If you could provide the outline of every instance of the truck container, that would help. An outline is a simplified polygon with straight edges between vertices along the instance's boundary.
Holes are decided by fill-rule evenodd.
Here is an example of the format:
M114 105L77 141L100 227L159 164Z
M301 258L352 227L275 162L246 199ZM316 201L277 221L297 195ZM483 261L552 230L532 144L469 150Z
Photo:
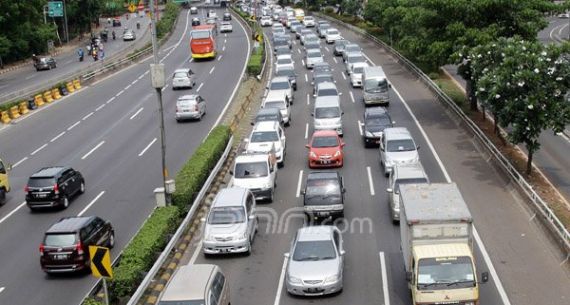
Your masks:
M400 222L401 244L406 274L414 305L419 304L452 304L473 305L478 304L480 283L488 281L488 274L483 272L481 282L477 281L475 261L473 254L473 219L456 183L439 183L437 184L408 184L400 185Z

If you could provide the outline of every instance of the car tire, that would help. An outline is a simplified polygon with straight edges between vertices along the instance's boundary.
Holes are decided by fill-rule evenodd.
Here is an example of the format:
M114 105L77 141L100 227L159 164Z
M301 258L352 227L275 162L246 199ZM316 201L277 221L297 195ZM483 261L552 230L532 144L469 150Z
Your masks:
M245 253L246 256L250 256L251 254L252 249L252 245L251 238L248 242L248 246L247 246L248 248L246 252Z
M115 244L115 236L113 231L112 231L108 241L107 243L107 247L109 248L113 248Z
M69 206L69 200L67 196L64 196L63 198L62 207L63 209L67 209Z
M80 185L79 192L79 194L83 194L85 191L85 184L83 180Z
M268 203L272 203L274 200L274 187L271 191L270 198L269 196Z

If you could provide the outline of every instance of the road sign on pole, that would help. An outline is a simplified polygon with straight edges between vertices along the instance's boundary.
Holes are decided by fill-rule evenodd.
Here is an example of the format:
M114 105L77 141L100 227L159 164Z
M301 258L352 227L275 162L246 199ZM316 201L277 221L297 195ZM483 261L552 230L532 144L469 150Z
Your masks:
M112 273L112 269L109 248L103 247L93 246L89 246L91 265L92 274L96 277L100 277L111 278L113 277Z
M51 17L63 17L64 13L63 6L63 2L61 1L49 1L48 4L48 16Z

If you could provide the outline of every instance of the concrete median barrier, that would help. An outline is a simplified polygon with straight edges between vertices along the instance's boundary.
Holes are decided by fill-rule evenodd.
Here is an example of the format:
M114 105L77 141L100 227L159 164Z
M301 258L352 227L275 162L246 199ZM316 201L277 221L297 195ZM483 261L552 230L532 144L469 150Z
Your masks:
M73 82L68 82L66 85L67 90L69 93L73 93L75 90L75 86L74 88Z
M53 102L53 98L51 92L52 91L46 91L45 93L44 91L43 98L44 96L44 100L46 103L50 103Z
M56 100L60 99L62 97L58 88L55 88L51 90L53 99Z
M20 117L20 115L19 111L18 106L12 106L9 111L10 118L12 119L16 119Z
M80 80L77 79L72 81L73 83L74 88L77 90L81 89L81 87Z
M5 124L7 124L11 122L11 119L9 115L8 111L3 111L1 112L0 113L0 121Z
M45 103L42 95L40 94L39 94L35 96L34 99L35 104L39 107L43 106Z
M20 115L24 115L28 113L29 111L28 107L28 103L24 101L18 104L18 108Z

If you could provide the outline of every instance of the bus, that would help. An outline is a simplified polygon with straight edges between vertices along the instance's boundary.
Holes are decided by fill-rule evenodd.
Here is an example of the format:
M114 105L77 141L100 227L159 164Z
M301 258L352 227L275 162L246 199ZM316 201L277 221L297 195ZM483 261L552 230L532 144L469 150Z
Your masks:
M216 24L205 24L207 25L194 26L190 34L190 46L191 54L192 58L200 59L205 58L216 58L216 49L215 36L217 33Z
M304 19L305 14L303 9L295 9L294 12L294 14L296 18L299 22L302 22Z

